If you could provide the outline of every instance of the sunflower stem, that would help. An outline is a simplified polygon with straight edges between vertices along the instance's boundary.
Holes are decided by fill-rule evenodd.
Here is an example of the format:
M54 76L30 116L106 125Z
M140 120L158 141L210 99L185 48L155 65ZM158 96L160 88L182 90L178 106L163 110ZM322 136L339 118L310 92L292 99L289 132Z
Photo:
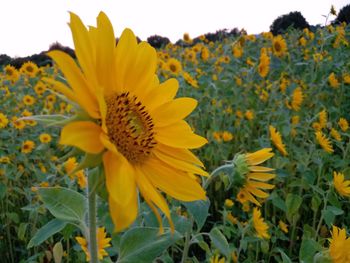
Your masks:
M93 263L98 263L97 239L97 230L96 232L97 227L96 223L97 219L96 210L96 196L93 177L91 172L88 177L88 209L89 209L88 213L89 237L89 242L90 262Z

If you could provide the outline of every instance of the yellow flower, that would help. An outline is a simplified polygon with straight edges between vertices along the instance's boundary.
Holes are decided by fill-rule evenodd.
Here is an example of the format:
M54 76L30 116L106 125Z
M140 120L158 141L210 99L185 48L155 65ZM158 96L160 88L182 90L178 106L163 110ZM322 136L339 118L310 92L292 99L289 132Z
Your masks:
M261 216L261 212L259 208L254 207L253 212L253 225L256 232L257 237L265 239L269 239L270 237L268 230L269 228L267 224Z
M340 118L338 122L338 124L342 131L345 132L348 130L349 126L348 121L344 118Z
M24 121L25 120L18 120L18 118L14 116L12 119L12 123L15 128L19 130L21 130L25 128L26 124Z
M340 173L338 173L334 171L333 174L333 183L335 188L339 194L345 197L350 197L350 180L344 180L344 174L339 172Z
M207 61L210 55L209 49L207 47L203 47L201 50L201 57L203 61Z
M227 208L231 208L234 204L234 202L230 199L226 199L225 201L225 205Z
M337 78L333 72L329 75L328 79L329 85L333 88L338 88L340 84Z
M7 163L7 164L11 162L9 157L5 156L1 157L0 158L0 163Z
M225 131L222 133L222 137L223 141L227 142L232 140L233 138L232 132L231 134L229 131Z
M22 100L25 105L30 106L34 104L35 102L35 98L33 96L29 95L25 95Z
M40 81L34 86L34 91L35 91L37 95L41 96L46 90L46 88L45 84Z
M283 144L281 135L280 134L272 125L269 126L270 136L271 140L276 147L280 152L282 155L287 156L288 154L285 147L285 144Z
M345 229L341 229L333 225L331 233L332 237L329 239L330 245L329 249L329 253L334 263L346 263L350 262L350 249L349 251L350 243L350 238L346 238L346 231Z
M41 143L47 143L51 142L52 139L50 135L46 133L42 133L44 134L40 134L39 139Z
M291 106L293 110L298 111L300 110L301 105L303 101L303 96L302 89L299 87L297 87L293 92L292 97Z
M224 257L220 258L219 255L214 255L216 256L213 256L209 259L209 263L225 263L225 259Z
M20 75L16 68L14 66L10 65L6 65L4 68L5 78L13 83L14 83L18 80Z
M325 128L327 125L328 117L327 119L327 114L326 110L322 110L319 114L319 122L321 129Z
M263 78L265 78L269 72L270 60L269 56L267 54L266 48L262 48L261 50L260 61L258 67L258 71L259 75Z
M222 136L221 132L213 132L213 136L214 140L218 141L216 142L221 142L222 140Z
M297 125L300 121L300 117L296 115L292 116L291 122L293 125Z
M66 173L70 175L72 171L76 168L78 164L77 165L76 158L74 157L70 157L64 164L64 168L66 172Z
M350 74L349 73L345 73L343 76L343 82L346 84L350 84Z
M248 109L245 113L245 118L248 120L253 120L254 119L254 115L253 111L249 110Z
M330 134L335 140L340 141L341 141L341 136L338 131L333 128L332 128L330 132Z
M279 227L284 233L288 233L288 225L286 224L281 220L279 220Z
M197 80L192 77L188 72L183 72L183 77L188 84L195 88L198 88L198 84Z
M321 131L318 131L315 133L317 141L324 150L328 153L332 153L334 152L333 147L330 141Z
M312 125L313 129L315 129L317 131L321 131L322 130L321 126L319 122L313 122Z
M140 193L156 215L162 232L162 221L157 207L165 214L173 230L169 207L159 189L174 198L184 201L205 200L205 193L193 174L208 176L207 172L202 170L203 164L189 149L195 149L207 143L206 139L195 134L190 126L183 119L193 111L197 104L196 100L189 98L174 98L178 90L178 81L172 78L160 84L155 74L157 67L157 53L147 42L138 43L131 29L125 29L116 45L112 26L107 16L102 11L97 18L97 27L86 28L78 16L70 12L70 22L78 64L68 55L60 51L52 51L47 54L55 61L65 77L69 85L47 78L42 79L53 85L54 89L64 95L86 112L90 119L73 121L62 128L60 144L74 146L89 154L102 154L106 183L106 187L109 194L109 210L117 232L126 228L136 219L138 211L138 193Z
M305 47L307 43L307 40L303 37L302 36L299 40L299 43L300 45Z
M22 143L21 152L23 153L27 153L25 154L32 152L33 148L34 150L35 144L34 142L30 140L27 140Z
M23 63L20 69L20 72L30 77L35 77L39 70L36 64L30 61Z
M266 167L260 166L258 165L269 159L275 154L271 152L272 148L264 148L253 153L242 154L235 157L234 162L236 168L238 172L242 176L243 180L243 184L237 195L237 200L243 204L248 201L253 203L258 206L262 206L259 202L255 197L261 198L265 199L270 195L262 190L273 189L274 185L266 183L269 180L275 178L275 174L271 173L274 169Z
M167 67L168 71L172 72L174 75L178 75L182 70L182 66L180 62L179 60L178 62L178 60L174 58L170 58L167 62Z
M79 171L75 173L75 177L76 176L79 187L83 189L86 188L87 184L87 179L83 170L79 170Z
M192 42L192 40L189 34L190 33L184 33L183 38L184 42L187 43L191 44Z
M104 259L102 258L109 255L108 254L105 249L106 248L111 246L110 244L111 238L107 238L106 236L107 234L104 227L99 227L97 230L97 237L98 255L98 259L100 260ZM86 261L90 261L90 254L88 248L88 244L87 240L83 237L76 237L76 239L79 244L86 255Z
M287 51L287 46L286 42L282 36L281 35L277 35L279 36L274 37L272 41L272 46L273 54L278 57L280 57L284 56Z
M2 113L0 111L0 129L3 128L5 128L7 125L9 121L7 117Z
M242 57L243 53L243 49L241 45L239 43L232 46L232 51L233 55L235 58L239 58Z

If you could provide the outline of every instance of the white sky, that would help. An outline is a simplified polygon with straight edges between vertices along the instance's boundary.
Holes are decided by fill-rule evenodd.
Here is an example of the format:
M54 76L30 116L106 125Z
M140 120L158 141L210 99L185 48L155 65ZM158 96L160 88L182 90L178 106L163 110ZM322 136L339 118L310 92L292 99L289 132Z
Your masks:
M291 11L300 11L311 25L324 24L325 18L321 15L326 15L329 11L332 3L338 12L341 7L349 4L349 0L226 0L175 0L171 1L163 0L0 0L1 13L0 18L0 54L6 54L12 56L25 56L47 50L50 44L57 41L64 45L73 47L70 30L67 24L69 20L68 10L78 14L86 25L95 25L96 17L101 9L107 14L112 22L117 37L125 27L129 27L143 40L152 35L156 34L167 37L173 42L182 37L184 32L188 32L191 37L225 28L231 29L235 27L244 28L251 34L269 31L269 27L275 18Z

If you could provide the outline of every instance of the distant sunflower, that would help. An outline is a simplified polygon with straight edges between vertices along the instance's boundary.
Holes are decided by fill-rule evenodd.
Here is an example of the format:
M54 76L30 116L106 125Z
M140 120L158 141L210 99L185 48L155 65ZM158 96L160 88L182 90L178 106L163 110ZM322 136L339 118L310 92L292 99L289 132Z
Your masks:
M9 121L8 120L7 116L0 112L0 129L3 128L5 128L7 125Z
M265 78L269 72L270 60L269 56L267 54L266 48L262 48L261 50L260 61L258 67L258 71L259 75L263 78Z
M39 69L36 64L30 61L23 63L20 69L20 72L30 77L35 77L39 70Z
M156 75L157 57L155 49L145 42L137 43L136 37L130 29L125 29L116 47L112 24L102 11L97 18L97 27L86 28L78 16L70 12L70 24L79 65L68 55L60 51L52 51L47 54L55 61L65 77L70 87L63 83L47 78L42 79L48 83L53 84L53 88L63 94L86 112L90 119L73 121L62 128L60 144L75 146L89 154L102 154L107 190L109 194L109 210L117 232L126 228L135 220L138 210L138 191L156 215L162 231L161 218L157 207L164 213L173 228L168 206L160 190L175 198L184 201L205 200L205 192L192 174L207 176L207 172L202 171L203 163L188 150L197 148L207 143L206 139L193 133L192 129L183 119L191 113L197 104L196 100L189 98L174 99L178 89L178 81L172 78L160 84Z
M268 239L270 238L270 234L268 233L269 227L268 225L261 216L261 210L255 207L253 210L253 225L256 232L257 237L264 239Z
M338 122L338 124L340 128L343 132L346 132L348 130L349 126L348 121L344 118L340 118Z
M273 189L274 185L266 183L269 180L275 178L274 169L266 167L260 166L258 165L269 159L275 154L271 152L272 148L264 148L253 153L241 154L234 158L234 163L236 168L243 180L242 186L239 191L237 195L237 200L242 204L248 201L253 203L258 206L262 206L259 202L255 197L266 199L270 195L262 190Z
M335 140L340 141L342 140L340 133L335 129L333 128L331 128L330 134Z
M298 111L300 110L301 105L303 101L303 96L302 89L299 87L297 87L293 92L292 97L291 106L293 110Z
M20 75L16 68L14 66L10 65L6 65L4 68L5 78L13 83L14 83L18 80Z
M170 58L167 62L167 67L168 71L169 71L175 75L178 75L182 70L182 66L180 62L179 60L178 62L178 60L174 58Z
M334 151L333 147L330 141L321 131L318 131L314 134L316 135L316 139L320 146L328 153L333 153Z
M334 72L333 72L329 75L328 79L329 85L333 88L335 88L333 89L339 88L340 84L339 81L336 76Z
M26 106L30 106L34 104L35 102L35 98L33 96L29 95L25 95L22 100L23 102Z
M350 197L350 180L344 180L344 174L339 172L340 173L338 173L334 171L333 174L333 183L336 190L340 195L346 197Z
M46 133L42 133L41 135L40 133L39 139L41 143L45 143L46 144L50 142L51 142L52 139L50 135Z
M33 148L34 150L35 144L34 142L30 140L27 140L22 143L21 152L26 154L32 152Z
M273 54L278 57L281 57L285 55L287 51L287 45L285 40L281 35L277 35L279 36L274 37L272 41L272 46Z
M321 129L326 128L328 119L327 112L325 109L320 112L319 113L319 122Z
M329 239L330 245L329 249L329 253L332 259L332 262L337 263L346 263L350 262L350 238L347 238L345 229L341 229L333 225L331 233L331 238Z
M269 126L270 136L271 140L276 147L280 152L282 155L287 156L288 154L286 150L285 144L283 144L281 135L280 134L276 129L276 128L271 125Z

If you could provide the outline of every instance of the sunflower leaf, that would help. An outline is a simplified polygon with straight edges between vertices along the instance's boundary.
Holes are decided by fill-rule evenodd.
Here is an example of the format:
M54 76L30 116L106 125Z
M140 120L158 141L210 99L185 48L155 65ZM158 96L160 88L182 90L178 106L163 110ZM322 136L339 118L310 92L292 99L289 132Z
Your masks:
M182 202L182 204L186 207L188 211L193 217L197 225L197 230L200 231L200 230L203 226L208 216L208 214L210 203L209 199L205 200L200 200L192 202Z
M230 250L228 242L226 238L217 227L216 227L212 229L209 234L211 240L216 248L224 255L228 258L229 258L230 252Z
M169 230L165 230L164 234L159 235L159 228L147 227L136 227L131 229L124 233L121 239L120 246L120 252L119 257L117 263L136 263L151 262L165 250L171 245L181 238L181 236L176 230L172 235Z

